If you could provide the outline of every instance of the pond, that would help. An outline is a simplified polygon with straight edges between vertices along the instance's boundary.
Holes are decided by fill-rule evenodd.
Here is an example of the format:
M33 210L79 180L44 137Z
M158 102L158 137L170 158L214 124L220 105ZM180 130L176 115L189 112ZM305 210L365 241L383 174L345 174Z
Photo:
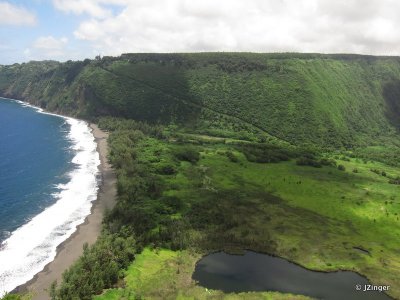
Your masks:
M354 272L346 271L331 272L327 273L323 272L312 271L290 262L284 259L250 251L246 251L244 255L233 255L222 252L214 253L204 257L197 263L193 277L199 285L207 288L227 292L272 291L277 291L281 292L305 295L319 299L348 299L357 300L372 299L376 300L385 299L387 300L392 299L383 292L375 291L363 291L365 286L370 284L367 279ZM356 290L357 285L361 285L361 291Z

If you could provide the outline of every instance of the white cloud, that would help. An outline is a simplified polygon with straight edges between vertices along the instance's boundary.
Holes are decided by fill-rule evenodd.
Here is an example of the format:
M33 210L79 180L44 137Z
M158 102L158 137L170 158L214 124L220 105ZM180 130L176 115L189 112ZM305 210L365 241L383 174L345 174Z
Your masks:
M116 55L126 52L181 52L204 51L254 51L263 52L286 51L313 52L346 52L372 54L400 54L400 31L395 29L400 27L400 20L397 15L400 10L400 2L394 0L221 0L58 0L53 0L55 7L66 12L78 14L85 14L90 17L83 21L74 32L75 38L89 42L95 50L106 55ZM121 8L117 13L111 8L118 4Z
M62 50L67 42L68 42L68 39L64 37L57 39L52 36L45 36L43 37L39 37L34 43L34 47L39 49L48 50Z
M52 36L43 36L36 39L32 45L32 48L25 49L24 53L27 58L36 60L45 59L51 59L64 58L66 55L66 48L68 41L68 39L64 37L58 39Z
M88 14L93 17L101 18L111 16L111 10L106 7L109 5L121 5L128 4L130 0L53 0L54 6L58 9L68 13L81 14Z
M34 14L23 7L14 5L4 1L0 1L0 13L1 11L0 20L0 25L36 25L36 17Z
M25 56L30 58L31 56L31 50L28 48L26 48L23 52L23 53Z

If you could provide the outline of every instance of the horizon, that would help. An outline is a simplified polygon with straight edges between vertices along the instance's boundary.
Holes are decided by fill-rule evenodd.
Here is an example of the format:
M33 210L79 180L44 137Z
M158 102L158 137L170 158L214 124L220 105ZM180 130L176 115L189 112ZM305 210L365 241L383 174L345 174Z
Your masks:
M296 59L295 55L306 55L315 56L315 58L320 58L326 56L329 58L329 56L337 56L360 57L387 58L400 58L400 54L398 55L379 55L371 54L349 53L328 53L306 52L262 52L240 51L201 51L197 52L130 52L113 55L103 55L99 54L94 57L90 58L88 57L80 59L59 60L51 59L35 60L31 60L23 62L15 62L7 64L0 64L0 66L11 66L17 64L22 64L46 62L55 62L59 63L76 62L88 60L96 60L96 56L100 56L100 60L105 57L120 58L124 55L144 55L148 54L169 55L202 54L248 54L271 55L286 55L284 54L293 55Z
M216 4L210 0L205 1L173 0L167 1L155 0L149 1L133 0L37 0L28 2L20 0L0 1L0 9L3 15L0 21L0 65L6 65L31 61L53 60L57 61L80 60L97 56L118 56L124 53L180 53L225 52L286 53L354 54L380 56L400 56L400 35L396 29L400 24L395 12L400 8L400 4L393 0L343 1L334 2L311 0L291 1L254 0L247 2L236 0L222 0Z

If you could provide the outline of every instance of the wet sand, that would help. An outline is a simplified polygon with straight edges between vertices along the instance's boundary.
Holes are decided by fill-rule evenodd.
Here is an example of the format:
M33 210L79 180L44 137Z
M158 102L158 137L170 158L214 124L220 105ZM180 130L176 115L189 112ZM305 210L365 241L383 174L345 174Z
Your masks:
M33 296L32 300L45 300L50 299L48 292L50 284L56 280L59 284L61 282L62 274L70 265L80 257L83 252L83 246L86 242L90 245L95 242L101 231L101 226L104 212L114 206L116 197L116 177L107 159L108 148L107 141L108 134L100 130L95 124L91 124L92 131L97 143L97 148L100 155L101 164L99 167L102 178L102 182L99 189L97 201L93 202L91 214L86 217L85 222L78 226L76 231L65 241L57 247L57 254L54 260L47 265L42 271L35 275L33 279L18 287L15 291L22 292L30 292Z

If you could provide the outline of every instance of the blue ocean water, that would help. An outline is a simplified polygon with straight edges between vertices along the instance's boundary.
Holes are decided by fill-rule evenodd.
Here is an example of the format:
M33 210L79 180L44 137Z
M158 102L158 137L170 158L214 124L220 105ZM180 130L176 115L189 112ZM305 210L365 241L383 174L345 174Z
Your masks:
M100 161L95 140L87 123L81 120L49 114L18 101L0 98L0 296L5 292L9 292L18 286L28 281L55 258L57 246L67 239L85 219L92 207L92 201L96 200L99 183L99 167Z
M15 101L0 99L0 242L7 238L11 232L15 230L50 205L54 203L56 199L51 195L57 192L57 185L68 182L67 173L73 169L72 159L75 153L71 150L72 142L68 137L69 125L64 119L52 115L40 114L30 107L23 106Z

